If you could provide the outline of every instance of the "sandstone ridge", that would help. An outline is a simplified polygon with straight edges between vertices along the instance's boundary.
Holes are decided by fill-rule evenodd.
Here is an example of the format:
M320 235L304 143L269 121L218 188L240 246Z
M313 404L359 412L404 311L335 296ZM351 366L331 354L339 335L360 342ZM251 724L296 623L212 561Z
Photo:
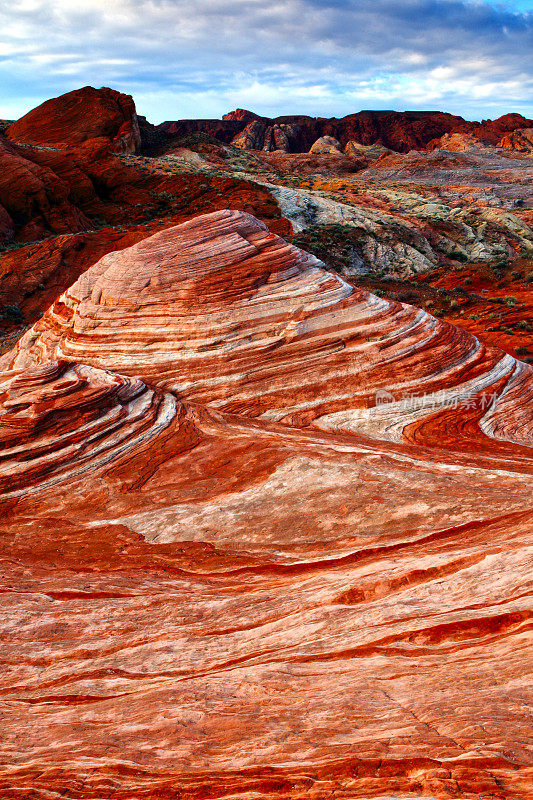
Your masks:
M5 639L0 704L2 723L0 794L22 796L164 800L284 798L453 797L523 800L532 796L527 644L532 619L528 591L533 472L533 368L419 309L353 288L314 257L279 238L250 214L222 209L159 232L127 249L105 255L69 288L2 361L0 379L0 555L7 585L0 598L9 634Z

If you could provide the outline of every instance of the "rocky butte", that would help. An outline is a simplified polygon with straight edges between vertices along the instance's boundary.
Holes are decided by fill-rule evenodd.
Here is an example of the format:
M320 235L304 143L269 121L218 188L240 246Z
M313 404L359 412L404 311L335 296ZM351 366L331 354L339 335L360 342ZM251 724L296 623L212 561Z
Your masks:
M0 446L3 661L0 681L2 717L0 791L2 797L150 799L355 798L533 798L530 707L531 558L533 459L533 368L424 310L353 287L314 257L279 237L251 214L221 209L150 235L133 246L104 255L63 293L0 363Z

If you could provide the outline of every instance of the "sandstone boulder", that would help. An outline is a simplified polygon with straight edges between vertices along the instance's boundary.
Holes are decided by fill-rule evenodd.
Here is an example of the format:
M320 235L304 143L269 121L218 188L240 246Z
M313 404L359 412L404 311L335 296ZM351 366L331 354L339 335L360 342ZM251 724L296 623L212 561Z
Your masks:
M374 161L385 155L391 155L393 151L378 142L371 145L364 145L351 139L346 145L344 149L344 154L349 157L356 159L364 158L368 161Z
M437 149L455 152L472 149L477 149L485 147L486 143L482 141L478 137L471 133L447 133L440 137L429 142L427 148L429 150Z
M45 102L12 124L7 130L7 137L15 142L62 148L75 147L91 139L103 140L114 153L134 153L140 145L141 140L134 102L131 96L122 94L109 88L94 89L90 85Z
M335 138L331 136L323 136L316 140L310 148L309 153L314 154L325 154L342 155L342 149L339 141Z

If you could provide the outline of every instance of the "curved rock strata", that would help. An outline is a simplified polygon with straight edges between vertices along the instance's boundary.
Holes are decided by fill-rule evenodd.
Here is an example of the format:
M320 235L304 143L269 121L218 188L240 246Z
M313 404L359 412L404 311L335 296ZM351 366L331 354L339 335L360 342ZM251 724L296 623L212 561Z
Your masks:
M103 258L71 286L3 361L0 379L0 536L2 628L0 791L4 797L165 799L336 798L530 798L533 773L530 724L531 556L533 465L533 369L418 309L353 289L314 258L279 239L250 215L227 211L200 217Z

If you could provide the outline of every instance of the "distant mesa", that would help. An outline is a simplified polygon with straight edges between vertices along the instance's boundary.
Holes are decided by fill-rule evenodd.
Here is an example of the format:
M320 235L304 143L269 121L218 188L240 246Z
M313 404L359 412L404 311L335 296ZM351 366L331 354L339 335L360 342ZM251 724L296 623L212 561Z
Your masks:
M372 146L376 144L395 152L405 153L411 150L423 150L431 144L430 150L436 147L434 143L446 134L461 134L467 137L474 137L496 146L504 134L519 129L533 127L533 121L518 114L507 114L495 120L485 120L481 122L470 122L459 116L437 111L362 111L339 118L326 118L295 115L266 118L246 109L237 109L224 115L221 120L185 120L164 122L158 127L166 136L177 137L197 132L207 133L226 143L232 143L240 148L271 152L277 150L290 153L308 153L316 141L325 137L332 137L339 142L342 151L350 141L366 146Z
M265 118L258 115L251 111L239 108L222 116L222 120L227 121L236 121L241 122L243 121L247 123L256 120L264 120Z

